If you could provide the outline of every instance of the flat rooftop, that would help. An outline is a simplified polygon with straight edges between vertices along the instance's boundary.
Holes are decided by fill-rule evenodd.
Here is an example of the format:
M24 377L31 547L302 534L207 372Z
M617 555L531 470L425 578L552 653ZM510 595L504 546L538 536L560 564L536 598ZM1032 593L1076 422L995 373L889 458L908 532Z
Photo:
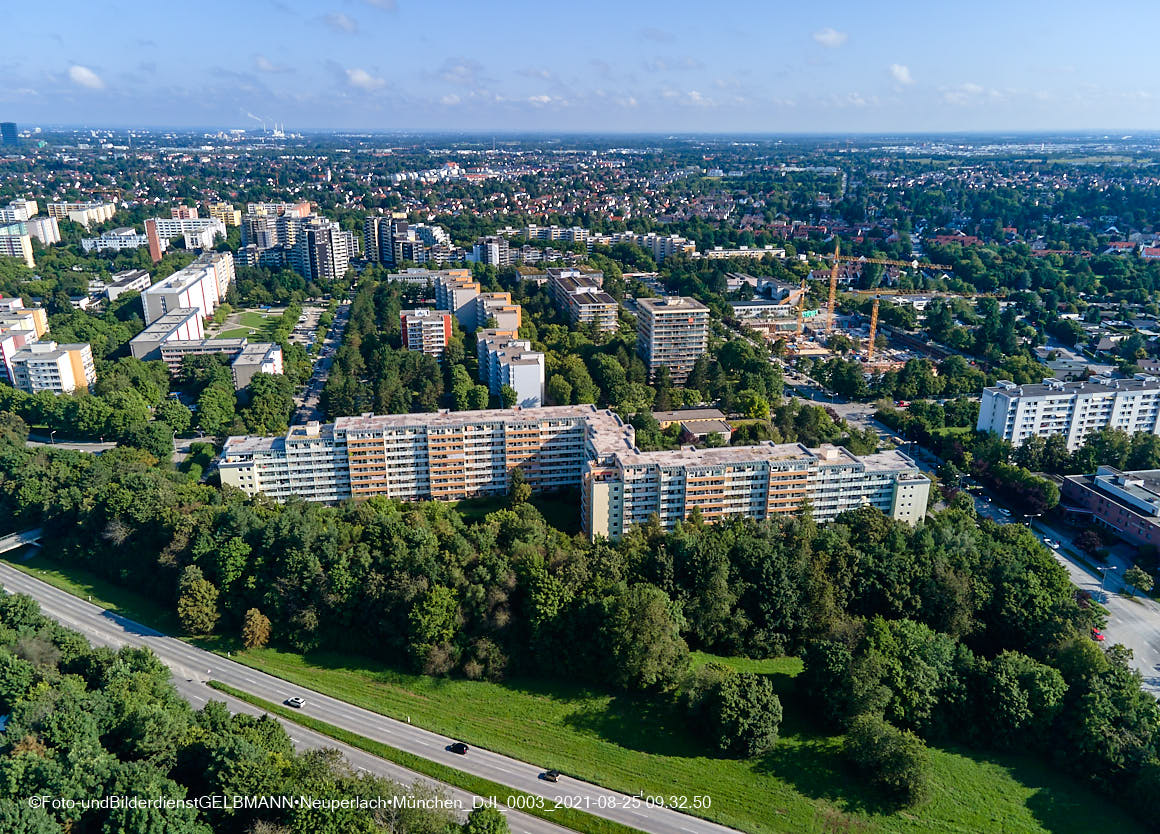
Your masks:
M669 296L661 298L640 298L636 300L638 307L649 312L708 312L708 308L704 305L692 298L677 296Z
M200 311L196 308L177 308L168 312L154 321L139 333L132 341L140 340L145 341L163 338L176 329L186 323L192 318L200 317Z
M1093 378L1086 381L1063 382L1058 380L1046 380L1042 383L1019 385L1002 380L995 386L988 387L983 390L1010 397L1018 396L1023 397L1111 393L1129 391L1151 391L1160 390L1160 377L1142 374L1130 379Z
M653 411L652 416L659 422L672 422L706 420L725 420L726 416L723 412L715 408L692 408L668 411Z
M204 279L207 272L207 265L195 263L176 272L143 291L143 294L163 290L183 290Z
M259 364L266 360L275 350L280 350L280 347L274 343L255 342L255 343L244 344L235 360L235 363L246 364L248 363Z

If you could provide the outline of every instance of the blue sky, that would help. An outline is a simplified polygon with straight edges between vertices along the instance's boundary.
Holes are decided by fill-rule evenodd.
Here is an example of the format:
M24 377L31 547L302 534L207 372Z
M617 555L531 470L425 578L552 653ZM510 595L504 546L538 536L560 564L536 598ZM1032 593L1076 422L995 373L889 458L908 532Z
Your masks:
M8 2L0 29L0 118L28 124L250 127L279 120L290 129L447 129L468 131L855 132L1160 129L1160 76L1154 63L1157 5L1148 2L1052 0L800 3L777 0L726 0L716 3L640 0L565 3L548 0L201 0L191 3L56 0L50 3Z

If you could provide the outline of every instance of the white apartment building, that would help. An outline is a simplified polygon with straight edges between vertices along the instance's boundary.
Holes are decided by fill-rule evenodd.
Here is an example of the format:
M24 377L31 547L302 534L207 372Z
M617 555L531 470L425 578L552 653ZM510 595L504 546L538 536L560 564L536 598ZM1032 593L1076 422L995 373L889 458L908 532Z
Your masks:
M183 237L185 249L211 249L219 238L224 240L226 236L226 227L220 219L190 217L170 218L153 218L145 221L145 229L149 244L151 257L155 263L160 260L169 240L175 237Z
M0 223L7 223L23 221L27 221L39 213L39 205L35 200L17 199L12 201L6 207L0 207Z
M522 408L538 408L543 405L545 377L545 354L532 350L530 341L511 339L498 330L478 331L477 350L479 380L487 385L491 394L499 396L505 384L517 392L516 405Z
M141 298L146 324L150 324L171 311L195 307L203 318L211 317L219 302L217 271L211 264L195 263L158 282L142 292Z
M735 516L762 519L800 512L807 503L817 521L829 521L846 511L869 505L896 519L913 524L924 519L931 484L909 457L894 451L859 457L842 448L826 445L812 450L800 444L764 443L760 445L642 453L614 436L596 444L593 458L586 462L581 497L582 527L590 537L601 536L614 540L654 516L667 531L696 511L707 524Z
M672 296L660 298L643 298L637 300L637 351L649 369L650 379L654 379L660 367L667 368L674 383L684 383L696 361L707 350L709 311L706 306L692 298Z
M618 305L615 299L602 289L602 273L588 275L572 268L560 269L550 268L547 272L549 279L549 287L556 306L567 314L572 324L591 325L600 332L614 332L618 327Z
M451 314L447 312L435 311L425 308L401 311L401 331L403 348L441 358L451 338L452 331Z
M132 227L122 227L104 233L98 237L92 238L82 238L82 248L87 252L118 251L128 249L134 249L149 245L150 239L148 235L137 233ZM162 252L168 245L168 237L160 241Z
M34 239L38 240L42 245L47 246L60 243L61 239L58 220L51 217L34 217L26 221L29 235Z
M191 264L191 268L209 269L213 270L219 302L224 299L229 286L234 283L236 276L234 257L230 252L204 252Z
M60 344L51 341L31 343L15 353L11 360L13 386L31 395L46 390L58 394L88 389L97 380L90 345L86 343Z
M31 237L28 232L26 222L13 222L0 225L0 256L20 258L30 268L35 268L35 263L31 241Z
M308 281L331 281L342 278L348 270L350 259L358 255L358 242L353 232L343 230L338 223L317 215L312 215L298 220L292 218L287 227L293 227L294 244L288 250L288 261L290 266Z
M67 219L86 227L93 223L102 223L112 219L115 213L115 206L111 203L94 201L86 202L50 202L47 206L48 216L59 219Z
M1116 428L1131 434L1143 432L1160 435L1160 377L1138 374L1132 379L1113 379L1106 377L1094 377L1085 382L1064 382L1054 378L1045 379L1042 384L1019 385L1002 379L996 386L984 388L976 430L993 432L1017 447L1033 436L1065 435L1068 449L1072 451L1080 447L1090 433L1103 428Z
M133 269L116 273L111 276L111 281L105 286L105 294L109 301L113 301L122 294L131 291L142 291L149 288L151 284L151 275L147 270Z
M131 354L135 359L150 360L163 358L162 349L166 343L177 341L191 341L204 339L203 314L199 308L190 306L171 309L155 319L135 337L129 343Z

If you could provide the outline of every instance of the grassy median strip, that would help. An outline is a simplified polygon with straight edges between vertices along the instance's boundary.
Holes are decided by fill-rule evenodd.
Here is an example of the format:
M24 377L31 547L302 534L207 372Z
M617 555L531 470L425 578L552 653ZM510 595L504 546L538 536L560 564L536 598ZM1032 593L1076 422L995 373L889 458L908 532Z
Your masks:
M365 737L265 700L223 683L212 680L207 684L214 689L331 738L447 784L457 787L482 797L493 798L503 807L518 805L518 798L533 799L537 797L426 759ZM577 809L567 808L554 809L530 807L516 807L512 810L518 810L585 834L642 834L636 829Z

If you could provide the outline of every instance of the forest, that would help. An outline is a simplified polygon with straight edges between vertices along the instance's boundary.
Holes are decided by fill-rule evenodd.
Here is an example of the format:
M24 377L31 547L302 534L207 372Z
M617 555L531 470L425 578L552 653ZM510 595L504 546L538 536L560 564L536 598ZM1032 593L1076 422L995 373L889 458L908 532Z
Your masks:
M201 798L308 796L319 800L429 796L421 786L404 787L373 775L353 772L334 749L297 753L286 730L274 717L230 713L223 702L213 700L197 711L175 691L168 668L148 649L91 647L82 636L43 616L33 598L0 592L0 713L8 717L0 747L0 830L14 834L235 834L339 834L387 832L394 834L505 834L508 824L496 810L480 809L462 826L448 812L400 805L386 810L291 808L176 807L86 808L78 803L112 796L192 801ZM75 808L44 808L28 803L29 796L77 801Z
M23 446L23 422L5 413L0 434L0 507L11 529L42 525L53 557L168 601L189 633L241 635L250 646L270 641L300 652L359 644L379 659L431 675L497 680L514 675L585 681L647 698L680 699L705 720L707 746L737 757L774 744L781 705L757 683L712 671L691 675L690 650L754 657L800 654L819 726L849 728L850 758L903 805L922 801L922 744L1024 745L1113 795L1145 819L1156 813L1160 711L1118 648L1103 652L1088 635L1103 617L1026 527L979 520L965 497L913 529L866 508L819 528L807 513L787 520L703 525L695 515L669 534L648 523L615 544L569 537L546 524L535 508L518 500L470 524L451 506L434 503L401 504L379 499L331 507L294 501L283 505L211 487L165 468L141 450L118 449L101 456ZM730 721L738 703L759 704L752 726Z

